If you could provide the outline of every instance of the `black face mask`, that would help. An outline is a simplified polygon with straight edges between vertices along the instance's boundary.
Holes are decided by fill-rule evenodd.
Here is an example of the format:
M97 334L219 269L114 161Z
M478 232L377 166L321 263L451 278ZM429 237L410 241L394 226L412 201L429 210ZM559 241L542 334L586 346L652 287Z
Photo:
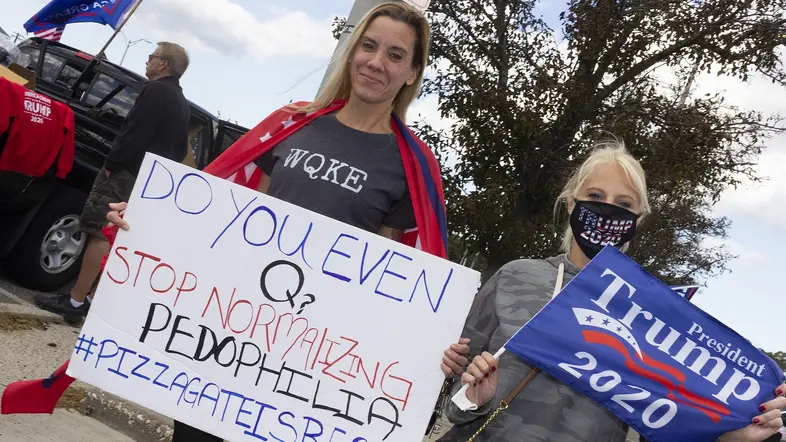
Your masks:
M591 259L599 253L605 245L610 244L618 248L631 240L635 235L638 215L626 209L615 205L602 202L576 200L575 206L570 216L570 225L577 244L586 256Z

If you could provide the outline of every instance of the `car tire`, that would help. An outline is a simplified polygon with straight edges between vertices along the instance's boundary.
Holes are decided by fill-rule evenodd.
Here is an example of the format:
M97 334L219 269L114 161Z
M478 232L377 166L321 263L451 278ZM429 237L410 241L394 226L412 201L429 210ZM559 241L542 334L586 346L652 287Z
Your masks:
M42 291L54 291L60 289L74 279L80 271L82 256L87 243L87 234L78 231L80 217L88 195L67 187L63 187L55 190L41 207L33 220L17 243L10 255L5 267L7 275L26 288Z

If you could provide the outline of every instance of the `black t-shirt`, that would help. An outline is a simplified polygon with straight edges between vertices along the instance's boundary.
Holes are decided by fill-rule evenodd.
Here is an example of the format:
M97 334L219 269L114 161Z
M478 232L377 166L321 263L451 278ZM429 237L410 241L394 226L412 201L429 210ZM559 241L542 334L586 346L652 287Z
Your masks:
M256 163L271 179L268 195L371 232L376 232L383 226L405 230L416 226L414 215L406 178L396 138L394 134L372 134L353 129L338 121L334 113L319 117L290 136L264 155L257 159Z

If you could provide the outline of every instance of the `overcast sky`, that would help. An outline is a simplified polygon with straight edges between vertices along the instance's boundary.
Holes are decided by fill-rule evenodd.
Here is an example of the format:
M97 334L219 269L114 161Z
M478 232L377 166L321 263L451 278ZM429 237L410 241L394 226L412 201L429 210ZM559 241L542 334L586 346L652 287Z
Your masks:
M273 110L292 100L308 100L313 98L335 45L330 33L333 16L348 16L352 0L268 0L264 2L248 0L144 0L137 13L126 26L124 33L129 40L144 38L151 41L168 40L183 44L191 54L191 65L182 82L187 97L214 113L251 127ZM786 350L786 304L778 278L786 259L786 176L783 172L786 162L785 137L767 140L767 148L756 169L769 180L759 187L747 187L726 193L716 209L717 214L728 216L733 222L727 246L741 257L730 265L732 272L713 280L694 299L701 308L736 330L757 345L771 351ZM758 78L746 85L726 78L704 76L698 79L699 92L724 90L728 101L744 108L769 113L781 111L786 100L786 91ZM95 54L111 35L111 28L94 24L75 24L67 27L63 36L64 43ZM24 32L22 24L45 4L46 0L0 0L0 26L10 33ZM441 121L436 111L436 98L428 97L417 102L409 119L423 118L440 127L447 127L449 122ZM155 45L140 43L130 48L123 65L142 73L147 56ZM111 61L119 61L126 47L125 37L119 36L106 52ZM548 22L555 23L558 11L545 8L541 10Z

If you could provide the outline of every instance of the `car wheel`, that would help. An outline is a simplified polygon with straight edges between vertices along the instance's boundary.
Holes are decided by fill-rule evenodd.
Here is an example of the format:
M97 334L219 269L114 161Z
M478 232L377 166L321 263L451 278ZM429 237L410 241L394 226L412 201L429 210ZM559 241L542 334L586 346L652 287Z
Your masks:
M87 196L70 188L64 188L55 192L41 208L38 213L16 245L6 265L8 275L27 288L44 291L54 291L64 286L78 275L81 265L82 255L87 243L88 236L79 230L79 220Z

